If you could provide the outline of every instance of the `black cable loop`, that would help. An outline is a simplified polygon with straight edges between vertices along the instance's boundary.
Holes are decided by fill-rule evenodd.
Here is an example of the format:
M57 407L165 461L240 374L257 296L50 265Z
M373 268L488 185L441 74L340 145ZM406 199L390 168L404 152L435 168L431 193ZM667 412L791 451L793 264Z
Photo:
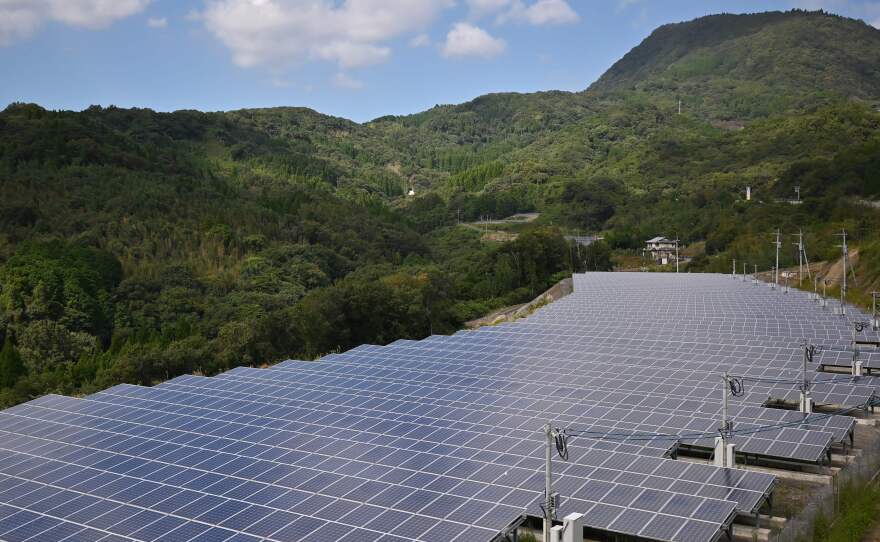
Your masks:
M560 430L557 428L554 439L557 452L562 460L567 461L569 457L568 445L567 438L568 440L567 430Z
M744 390L743 379L739 377L728 377L728 383L730 390L731 395L735 397L739 397L744 395Z

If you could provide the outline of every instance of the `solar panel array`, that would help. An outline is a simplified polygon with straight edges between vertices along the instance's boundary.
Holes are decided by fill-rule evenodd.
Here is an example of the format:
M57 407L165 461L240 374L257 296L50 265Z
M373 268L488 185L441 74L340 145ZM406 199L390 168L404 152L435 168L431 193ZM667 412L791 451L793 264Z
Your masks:
M721 372L745 376L743 396L730 398L737 451L758 458L818 463L853 434L851 417L765 408L767 400L790 400L798 394L791 382L801 377L804 338L829 345L820 363L846 363L851 323L809 301L803 293L784 294L719 275L626 274L575 275L575 293L518 322L384 346L366 345L313 362L291 360L266 369L238 368L215 377L183 376L151 388L123 384L81 399L52 395L0 412L0 540L6 542L117 541L184 542L491 541L526 516L541 516L544 468L544 422L580 432L569 441L569 461L554 461L554 488L564 497L559 516L579 511L590 529L660 541L712 542L723 536L739 513L755 513L772 491L776 480L769 474L675 460L678 451L711 450L720 420ZM831 408L868 404L874 396L873 379L821 374L810 368L814 398Z

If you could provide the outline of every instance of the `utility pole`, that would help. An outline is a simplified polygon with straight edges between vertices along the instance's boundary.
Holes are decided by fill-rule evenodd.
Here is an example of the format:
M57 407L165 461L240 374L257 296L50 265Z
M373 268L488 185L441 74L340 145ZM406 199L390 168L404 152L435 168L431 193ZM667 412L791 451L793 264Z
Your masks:
M858 377L862 376L862 363L860 359L860 352L858 346L857 333L863 331L866 323L857 321L851 323L853 327L852 332L852 347L853 351L852 370L852 375Z
M820 301L820 306L822 307L826 307L827 305L827 289L828 281L827 279L823 279L823 292L822 297Z
M722 405L722 428L721 433L724 439L726 440L729 427L728 414L728 403L729 381L729 376L726 371L723 376L723 383L722 394L723 398Z
M807 378L807 369L808 361L812 360L813 347L809 342L805 340L804 345L804 353L802 375L802 380L800 398L800 411L806 414L811 414L813 411L813 404L810 391L810 383Z
M846 315L846 304L847 282L847 265L848 257L847 234L845 228L841 234L837 234L842 237L842 242L841 246L843 255L842 259L843 269L843 275L840 293L840 315Z
M775 233L776 238L775 242L776 254L776 264L774 274L774 282L777 288L779 285L779 253L781 246L780 235L780 231L777 229Z
M730 434L731 424L728 418L728 394L730 391L730 378L728 373L724 372L722 378L722 423L719 429L720 437L715 437L715 446L714 465L719 467L726 468L734 467L735 461L734 457L735 452L733 444L729 444L728 441Z
M880 293L876 291L872 291L872 321L871 319L872 330L876 331L880 330L880 322L877 317L877 298Z
M553 509L552 478L552 459L553 437L553 432L551 424L547 423L544 427L545 438L545 450L546 454L545 461L545 499L544 508L543 541L549 541L552 527Z
M802 282L803 268L803 237L802 230L799 230L797 247L798 245L798 261L799 265L798 284L800 286Z
M679 240L677 237L675 240L675 247L676 269L676 273L679 273Z
M803 239L803 234L802 230L799 230L799 233L795 235L798 239L798 243L795 244L798 248L799 266L799 286L802 280L803 272L804 265L806 265L807 276L811 278L811 274L810 270L809 263L805 250L805 245Z

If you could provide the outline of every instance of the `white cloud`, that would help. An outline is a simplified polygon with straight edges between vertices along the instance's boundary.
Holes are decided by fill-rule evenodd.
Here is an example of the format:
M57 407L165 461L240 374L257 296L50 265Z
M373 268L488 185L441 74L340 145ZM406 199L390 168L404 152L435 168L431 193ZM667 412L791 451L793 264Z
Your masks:
M496 22L503 23L512 21L536 25L553 24L561 24L577 22L581 19L566 0L537 0L529 5L522 0L467 0L470 12L471 19L476 20L489 15L497 15ZM631 3L638 0L623 0Z
M300 0L206 0L206 7L200 16L207 28L232 51L234 63L244 67L300 63L312 60L325 60L334 62L343 68L359 67L386 61L392 53L386 42L402 35L424 29L431 24L442 10L454 4L452 0Z
M335 75L333 79L333 85L338 88L343 88L353 90L359 90L365 87L363 82L350 77L344 73L340 72Z
M94 29L107 27L114 22L140 12L147 6L150 0L47 0L50 8L49 14L50 18L71 25ZM37 0L34 4L41 4Z
M415 48L424 47L429 46L431 42L430 38L427 34L423 33L412 38L409 42L409 46Z
M167 28L168 24L168 19L163 17L161 18L149 18L147 21L147 26L151 28Z
M41 25L47 21L53 21L73 26L91 29L104 28L115 22L141 12L151 0L0 0L0 45L6 45L18 40L29 37L38 30Z
M877 19L871 22L871 26L876 27L874 28L880 29L880 18L877 18Z
M379 63L386 61L390 56L391 50L387 47L349 41L333 41L322 46L314 46L314 54L321 59L334 61L338 62L341 67L346 68L362 67Z
M7 45L15 41L26 38L34 33L39 26L42 18L40 14L34 10L29 8L27 2L21 2L17 5L8 3L0 3L0 45Z
M502 54L506 48L505 40L493 37L483 29L464 22L460 22L455 24L448 34L442 48L443 54L448 57L475 56L489 58Z
M535 25L556 24L566 24L578 22L581 19L565 0L537 0L536 2L526 7L522 2L516 1L513 5L508 13L501 16L502 21L508 19Z

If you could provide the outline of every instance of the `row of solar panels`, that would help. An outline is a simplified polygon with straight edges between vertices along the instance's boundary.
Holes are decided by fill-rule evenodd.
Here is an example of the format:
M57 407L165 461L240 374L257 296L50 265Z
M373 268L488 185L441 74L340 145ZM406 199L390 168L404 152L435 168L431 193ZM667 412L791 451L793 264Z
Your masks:
M797 337L785 334L809 328L828 341L845 342L845 326L805 301L715 275L589 274L575 277L575 293L517 323L417 341L399 341L386 347L366 346L316 362L289 361L268 369L239 368L211 378L186 375L152 388L120 385L83 399L48 396L0 413L0 540L7 542L147 541L176 542L318 542L355 541L490 542L526 515L539 516L544 474L542 423L592 432L571 439L569 462L555 461L554 488L565 497L559 515L580 511L591 529L659 541L713 542L723 536L738 514L754 513L773 490L774 476L671 459L680 445L709 449L717 426L720 370L776 379L799 377ZM730 399L736 429L755 432L733 436L740 450L759 456L815 462L851 435L853 419L762 408L771 394L791 394L791 386L753 381L744 396ZM870 401L872 382L843 380L815 385L814 395L828 402ZM718 331L706 332L693 315L717 306ZM783 323L806 309L813 311L801 326Z
M478 374L486 374L486 367L503 358L516 366L506 372L534 382L531 372L537 367L549 373L545 378L572 385L589 381L592 385L610 389L619 388L642 391L656 383L662 395L707 396L720 385L720 374L734 367L733 373L745 377L775 380L785 379L790 382L769 383L751 380L746 392L761 402L770 397L787 397L802 378L803 347L790 348L787 358L777 354L768 358L756 353L740 353L736 346L726 346L723 353L712 355L699 351L668 350L662 347L647 349L622 346L617 350L604 346L596 348L582 341L578 350L557 346L562 340L569 341L571 330L550 329L546 327L541 330L533 330L528 336L512 328L511 333L497 331L487 332L488 340L464 340L452 342L431 342L434 347L448 352L445 358L447 366L453 366L461 355L468 356L476 349L483 355L479 366L471 368ZM814 395L818 402L833 405L862 405L869 401L875 388L871 379L853 379L843 375L817 374L812 363L806 376L815 383ZM419 366L422 361L412 361L411 366ZM686 389L670 389L669 386L682 386ZM704 387L702 392L688 387ZM530 324L515 324L510 327L525 326ZM554 339L546 339L551 332Z

